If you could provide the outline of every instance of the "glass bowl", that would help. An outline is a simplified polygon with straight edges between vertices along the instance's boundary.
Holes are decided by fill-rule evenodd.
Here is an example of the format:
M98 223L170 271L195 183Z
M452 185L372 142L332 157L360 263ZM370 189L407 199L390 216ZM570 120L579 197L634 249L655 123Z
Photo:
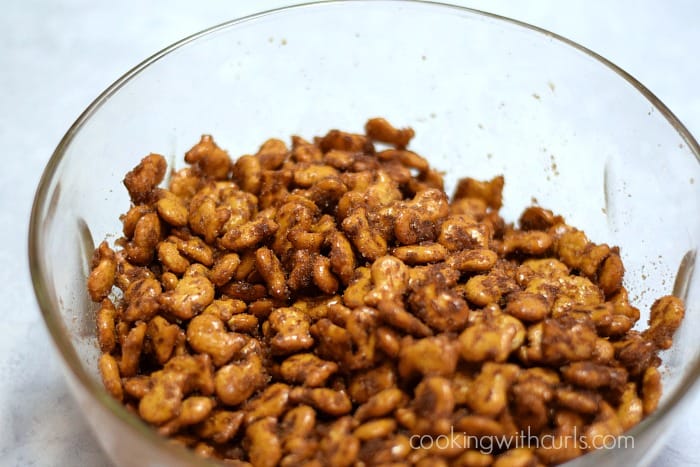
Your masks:
M700 325L700 276L692 272L700 235L700 147L674 115L647 89L618 67L592 52L555 34L512 20L473 10L428 2L342 1L290 7L232 21L191 36L152 56L117 80L86 109L60 142L46 168L37 191L30 224L29 255L34 289L48 328L65 365L68 383L105 451L117 465L214 465L162 438L106 394L98 377L94 313L84 287L94 243L121 231L119 216L130 203L122 183L123 175L150 151L162 153L178 168L184 152L206 132L233 156L254 152L266 138L324 134L330 127L360 132L367 117L382 116L399 126L411 125L417 132L411 148L428 158L435 167L447 171L448 194L458 177L467 175L485 179L501 173L506 177L504 217L510 221L534 201L564 216L570 224L583 228L593 241L619 245L627 269L625 285L643 314L640 325L645 326L649 306L657 296L672 293L686 300L687 312L673 349L664 353L664 396L658 410L631 431L634 447L598 451L575 460L570 465L642 465L653 460L700 374L700 341L692 334Z

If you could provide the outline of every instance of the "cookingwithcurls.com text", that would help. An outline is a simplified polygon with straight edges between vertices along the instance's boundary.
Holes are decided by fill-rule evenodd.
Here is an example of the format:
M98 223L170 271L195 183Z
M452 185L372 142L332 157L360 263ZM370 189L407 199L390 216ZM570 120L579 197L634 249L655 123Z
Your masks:
M465 449L475 449L487 454L525 447L537 449L552 449L557 450L577 447L582 450L597 449L634 449L634 437L630 435L622 435L602 434L588 435L578 432L576 426L568 435L542 434L538 435L531 433L529 428L515 435L505 435L497 436L493 435L479 436L458 432L452 426L450 434L430 435L426 434L422 435L416 434L409 437L409 442L412 449L435 449L442 450Z

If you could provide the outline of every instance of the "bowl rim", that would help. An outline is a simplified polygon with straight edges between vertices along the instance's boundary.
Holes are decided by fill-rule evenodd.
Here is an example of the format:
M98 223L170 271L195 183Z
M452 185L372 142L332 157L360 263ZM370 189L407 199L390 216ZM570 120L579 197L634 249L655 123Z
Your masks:
M160 435L138 417L125 409L123 405L112 398L99 382L90 377L79 362L75 349L65 331L61 317L52 304L52 299L46 284L50 281L40 259L43 255L43 247L40 240L42 214L50 200L48 196L56 170L72 141L86 122L121 88L151 65L182 47L214 33L269 16L283 14L291 10L323 8L335 5L362 4L366 7L380 5L400 4L416 5L420 7L445 9L504 22L550 38L588 56L609 69L635 88L667 121L676 131L700 164L700 146L697 141L675 114L652 92L625 70L597 53L561 35L531 24L497 14L476 9L432 0L322 0L295 3L229 20L194 33L169 45L137 64L116 80L94 99L71 125L57 145L45 167L36 190L30 216L28 236L29 267L35 296L46 326L69 374L90 395L136 436L144 437L158 449L166 449L193 465L216 466L221 464L204 458ZM648 427L666 418L684 401L694 388L700 389L700 358L696 358L692 369L663 404L643 421L624 433L635 438L645 432ZM577 465L582 461L589 465L605 456L608 450L599 450L575 459L573 463Z

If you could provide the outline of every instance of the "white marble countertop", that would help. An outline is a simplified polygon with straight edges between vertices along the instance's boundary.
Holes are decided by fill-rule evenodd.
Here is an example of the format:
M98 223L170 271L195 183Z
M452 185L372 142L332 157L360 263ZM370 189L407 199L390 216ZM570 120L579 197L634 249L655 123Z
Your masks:
M0 466L106 466L110 465L86 426L63 380L61 368L35 303L26 258L26 237L29 214L35 187L46 162L64 132L91 100L120 75L146 57L174 41L213 24L261 10L294 3L282 0L251 2L224 0L163 0L144 2L137 0L104 1L86 0L5 0L0 15L0 140L3 168L0 172L0 268L3 314L0 329ZM692 0L656 1L559 1L451 0L456 3L516 18L554 31L584 45L620 65L652 90L696 135L700 135L700 93L697 88L700 65L698 58L700 3ZM696 395L654 464L660 466L700 465L700 427L695 421L700 415L700 393Z

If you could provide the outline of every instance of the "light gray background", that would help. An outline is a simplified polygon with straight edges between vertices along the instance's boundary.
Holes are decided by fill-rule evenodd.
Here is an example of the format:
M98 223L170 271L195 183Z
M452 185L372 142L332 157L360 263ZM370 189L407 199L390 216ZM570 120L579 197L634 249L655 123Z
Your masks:
M93 98L127 70L156 51L181 38L208 26L258 11L295 2L278 0L252 2L216 0L188 1L3 0L0 15L0 185L0 375L0 466L105 466L109 465L87 428L64 383L59 363L34 301L26 258L26 233L33 193L44 166L64 132ZM578 42L620 65L647 86L683 121L693 134L700 137L700 93L697 89L700 66L697 49L700 44L700 1L521 1L451 0L455 3L516 18L545 28ZM695 422L700 414L700 393L696 395L654 464L660 466L700 465L700 428Z

